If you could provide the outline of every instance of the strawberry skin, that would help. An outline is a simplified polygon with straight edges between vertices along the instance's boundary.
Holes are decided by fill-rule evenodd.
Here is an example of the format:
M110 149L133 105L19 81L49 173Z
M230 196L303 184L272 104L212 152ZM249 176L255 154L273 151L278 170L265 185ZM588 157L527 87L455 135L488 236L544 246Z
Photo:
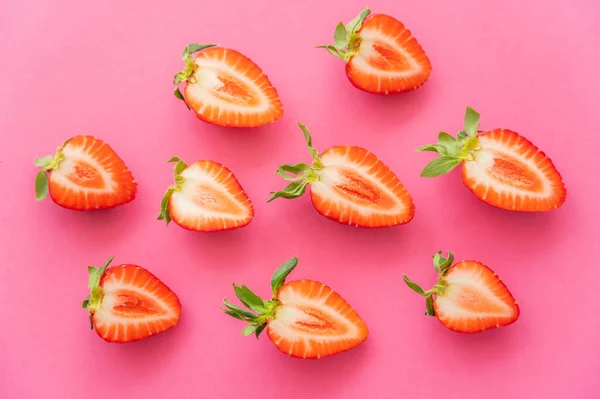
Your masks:
M497 274L484 264L476 261L462 261L453 265L454 255L449 252L447 258L442 256L440 251L434 255L433 262L438 275L438 282L431 290L425 291L418 285L411 281L404 275L404 280L407 285L416 292L426 297L426 315L434 316L447 328L456 332L472 334L482 332L492 328L504 327L514 323L519 318L520 312L517 302Z
M370 9L365 9L352 21L346 25L340 22L336 28L334 39L334 45L318 46L326 49L332 54L346 62L346 74L351 83L358 89L375 94L391 94L411 91L423 85L428 79L431 73L431 64L425 52L411 33L401 22L390 16L383 14L370 15Z
M167 226L172 219L177 224L187 230L206 232L230 230L240 228L249 224L253 218L254 212L252 203L231 171L224 166L216 162L206 160L197 162L188 166L177 157L173 157L169 162L177 162L174 169L175 180L176 184L168 189L162 201L160 214L158 220L166 220Z
M47 156L36 160L36 165L42 168L36 178L36 196L38 200L44 199L48 193L55 203L64 208L81 211L106 209L111 208L131 202L136 197L137 185L131 173L122 160L106 142L91 136L75 136L62 144L54 156Z
M221 308L226 314L248 323L242 334L247 335L254 334L258 337L266 327L269 339L281 352L291 357L306 359L317 359L330 356L350 350L364 342L368 336L368 328L358 314L342 297L325 284L310 280L301 280L285 283L285 279L297 265L297 258L292 258L274 273L271 282L273 296L272 300L262 300L245 286L234 286L235 293L249 311L243 309L224 299L225 308Z
M247 57L235 50L210 45L189 44L184 51L183 59L186 64L186 68L176 74L174 80L176 97L184 101L188 107L194 111L200 120L213 124L226 127L256 127L274 122L283 115L283 108L276 90L258 65ZM186 82L183 95L179 90L180 82ZM198 55L193 58L194 52Z
M433 177L443 175L462 163L462 178L465 185L478 199L492 206L506 210L522 212L541 212L548 211L561 207L566 199L566 189L560 174L548 156L528 140L513 131L506 129L496 129L486 132L479 132L480 115L468 107L465 118L465 130L459 132L456 138L443 132L439 134L438 143L421 147L417 151L430 151L439 153L440 157L433 160L422 170L421 177Z
M112 258L101 268L89 267L90 279L89 285L91 293L83 303L83 308L89 311L92 327L102 339L108 342L125 343L138 341L166 331L174 327L178 322L181 311L181 307L178 297L162 282L147 270L135 265L127 264L108 268Z
M312 140L306 127L299 124L304 133L313 160L312 164L281 165L276 173L292 183L280 191L274 192L268 202L277 198L294 199L304 194L306 187L310 187L310 194L313 205L319 214L331 220L344 224L364 228L375 228L390 227L408 223L413 219L415 210L412 198L395 174L375 155L363 148L355 146L335 146L320 154L312 146Z

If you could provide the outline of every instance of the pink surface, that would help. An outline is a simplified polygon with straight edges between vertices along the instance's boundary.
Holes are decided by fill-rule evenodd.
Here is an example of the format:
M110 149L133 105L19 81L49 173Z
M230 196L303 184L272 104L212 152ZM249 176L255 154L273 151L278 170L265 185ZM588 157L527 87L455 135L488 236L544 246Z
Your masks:
M447 398L597 398L600 387L600 312L597 305L599 211L598 114L600 9L596 1L370 1L370 8L402 19L426 50L434 68L429 82L416 92L388 98L365 94L350 86L340 61L313 46L331 41L336 21L352 19L364 2L246 0L205 2L182 0L159 6L137 1L13 1L0 4L0 133L0 174L2 185L0 228L0 398L29 398L362 398L442 397ZM549 154L566 181L568 198L562 209L547 214L520 214L497 210L477 201L462 185L458 172L432 181L418 176L430 156L413 150L434 140L439 130L458 131L467 104L482 113L482 128L506 127L520 132ZM300 361L282 356L266 338L241 337L242 324L218 310L223 296L234 297L231 282L245 283L267 297L272 270L295 254L301 261L291 278L312 278L331 285L354 306L370 327L369 340L353 351L322 361ZM273 172L279 163L309 160L296 120L305 123L313 133L315 145L322 150L336 144L354 144L369 148L394 170L414 197L417 215L409 225L373 232L339 225L316 214L307 198L265 204L269 191L285 185ZM171 76L181 67L180 52L193 41L220 43L246 53L265 70L284 101L285 117L271 126L253 130L224 130L198 121L172 94ZM116 264L133 262L151 270L178 293L184 309L179 326L167 333L133 345L107 345L91 331L80 301L87 295L87 264L100 265L113 254ZM66 138L84 132L107 140L126 162L140 185L135 202L106 213L80 213L63 210L49 201L35 203L33 157L50 153ZM427 285L435 279L430 257L437 249L454 250L459 259L478 259L499 273L521 305L521 318L511 327L473 336L454 334L424 315L424 300L402 284L402 272ZM222 162L234 171L256 206L256 218L247 228L227 233L195 234L156 220L162 195L172 180L172 166L164 162L175 154L190 162L207 158Z

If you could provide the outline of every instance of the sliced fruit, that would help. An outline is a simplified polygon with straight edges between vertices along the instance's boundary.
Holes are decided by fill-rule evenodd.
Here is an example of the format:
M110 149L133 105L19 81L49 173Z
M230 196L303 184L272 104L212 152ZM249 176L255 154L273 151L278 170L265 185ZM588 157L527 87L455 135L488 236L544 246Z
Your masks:
M465 333L478 333L489 329L507 326L513 323L518 319L520 312L517 303L507 288L493 271L483 264L476 261L462 261L453 265L454 255L450 251L447 258L442 256L440 251L434 255L434 266L438 274L438 282L431 290L425 291L418 285L411 281L404 275L404 280L407 285L416 292L426 297L426 315L435 316L444 326L453 331Z
M439 153L440 157L433 160L425 168L420 176L433 177L447 173L462 163L462 175L464 184L482 201L490 205L507 210L532 212L541 211L548 211L562 206L566 199L566 190L561 176L550 159L532 143L515 132L505 129L497 129L486 132L478 131L480 115L468 106L465 119L465 130L458 133L457 139L444 132L440 133L437 144L429 145L419 148L418 151L430 151Z
M168 162L176 162L174 172L176 184L168 189L161 203L161 212L157 220L166 220L167 225L172 220L181 227L194 231L216 231L229 230L245 226L251 222L254 212L252 203L231 171L219 163L207 160L199 161L188 166L177 157L173 157Z
M429 78L431 71L431 65L427 56L412 34L401 22L390 16L383 14L370 15L370 11L367 7L354 20L345 25L341 22L337 25L334 36L334 45L318 46L326 49L332 54L346 62L346 73L351 83L356 87L367 92L378 94L388 94L405 92L413 90L424 84Z
M301 163L294 165L281 165L276 173L291 183L281 191L273 192L269 202L277 198L294 199L304 194L306 187L310 184L310 193L313 204L318 213L331 220L350 225L368 228L389 227L407 223L412 220L415 208L411 197L406 189L391 170L375 155L363 148L355 146L335 146L320 154L312 147L312 140L310 134L304 125L298 124L304 133L313 160L311 165Z
M135 265L128 264L107 268L113 258L110 258L102 268L88 267L90 277L89 281L90 295L83 303L83 308L89 311L91 324L101 338L109 342L124 343L137 341L166 331L177 325L181 311L181 305L176 295L163 283L147 270Z
M297 258L292 258L276 271L271 280L273 296L271 300L263 300L257 296L246 286L234 286L236 295L248 310L243 309L224 299L225 308L221 309L227 314L249 324L242 332L243 336L253 334L258 338L263 330L267 327L267 336L281 352L292 357L308 359L315 359L334 355L355 348L368 337L368 329L364 322L350 305L327 285L311 280L302 280L285 283L285 279L297 264Z
M103 141L91 136L76 136L62 143L54 156L47 156L36 160L35 165L42 168L36 178L36 196L38 200L44 199L48 193L55 203L65 208L75 210L95 210L111 208L130 202L136 197L137 185L131 173L123 162L110 146Z
M217 125L229 127L254 127L264 125L275 121L283 115L283 108L276 90L261 69L251 60L237 51L210 44L203 45L194 43L189 45L185 48L182 56L186 65L185 69L176 74L174 80L176 97L184 101L188 107L192 109L201 120ZM180 82L186 82L183 95L179 90ZM195 59L191 54L198 53Z

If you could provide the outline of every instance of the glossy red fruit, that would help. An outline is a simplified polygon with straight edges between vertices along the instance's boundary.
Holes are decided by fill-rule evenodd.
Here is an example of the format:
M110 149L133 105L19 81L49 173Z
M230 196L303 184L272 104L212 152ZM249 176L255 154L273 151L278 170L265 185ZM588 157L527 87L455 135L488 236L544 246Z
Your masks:
M363 148L355 146L335 146L319 154L312 146L312 139L306 127L299 124L304 133L313 160L311 165L302 163L294 165L281 165L276 172L291 183L281 191L273 192L269 202L277 198L293 199L303 195L308 186L312 202L318 213L331 220L344 224L366 228L390 227L407 223L413 219L415 209L411 196L393 172L375 155Z
M421 147L417 151L430 151L439 153L440 157L433 160L425 167L420 176L433 177L447 173L462 163L462 176L465 186L471 190L478 199L490 205L507 210L531 212L549 211L561 207L566 199L566 190L560 174L548 156L529 141L515 132L505 129L496 129L485 132L478 131L480 115L468 107L465 119L465 130L460 132L455 138L444 132L439 134L438 143Z
M187 230L209 232L235 229L245 226L251 222L254 212L252 203L231 171L224 166L216 162L206 160L187 165L177 157L173 157L169 162L177 162L174 169L175 185L168 189L161 203L161 212L157 220L166 220L167 226L171 220Z
M332 54L346 62L346 72L349 80L356 87L367 92L377 94L387 94L407 92L415 89L426 83L431 73L431 64L425 52L411 33L401 22L390 16L383 14L370 14L370 9L365 9L352 21L345 25L341 22L337 25L334 37L334 45L318 46L326 49Z
M462 261L453 265L454 257L453 253L448 253L448 258L442 257L440 251L434 257L434 265L438 274L438 282L431 290L425 291L418 285L411 281L404 275L404 280L407 285L416 292L426 297L426 315L435 316L444 326L453 331L464 333L477 333L493 328L505 327L515 322L521 313L516 301L505 285L500 280L496 273L480 262L474 261Z
M273 275L271 282L273 298L269 300L263 300L256 295L246 286L234 286L235 293L248 310L243 309L225 299L223 311L234 318L247 322L248 326L243 330L242 335L256 334L257 339L263 330L267 328L267 336L282 353L292 357L308 359L316 359L334 355L354 348L363 342L368 336L367 326L357 313L342 297L325 284L311 280L301 280L285 283L285 279L297 264L297 259L293 258L280 267Z
M182 100L195 112L199 119L212 124L228 127L254 127L264 125L275 121L283 115L283 108L276 90L258 65L247 57L235 50L219 47L213 44L203 45L194 43L187 46L183 53L183 59L186 64L186 68L176 74L174 80L176 97ZM186 82L183 95L179 90L180 82ZM197 52L197 57L191 56Z
M91 136L75 136L64 142L58 149L54 156L47 156L36 160L35 165L42 168L36 178L36 196L38 200L43 200L49 194L53 201L60 206L68 209L82 211L111 208L131 202L135 198L137 190L137 185L131 173L125 164L108 144L101 140Z
M166 331L174 327L178 322L181 311L181 306L177 296L169 288L150 272L139 266L128 264L109 267L111 259L101 268L88 267L90 294L83 303L83 308L89 311L91 324L101 338L108 342L125 343L137 341Z

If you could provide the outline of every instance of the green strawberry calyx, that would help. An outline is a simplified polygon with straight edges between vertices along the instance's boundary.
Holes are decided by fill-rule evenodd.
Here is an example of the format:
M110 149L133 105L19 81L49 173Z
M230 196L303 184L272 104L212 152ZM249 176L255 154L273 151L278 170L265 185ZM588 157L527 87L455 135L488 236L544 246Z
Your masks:
M185 102L184 96L179 89L180 83L188 81L195 84L195 79L194 75L198 67L194 60L193 54L207 48L217 46L217 44L204 44L192 43L186 46L182 54L182 58L185 64L184 68L175 74L173 81L174 87L174 96Z
M442 256L442 251L438 251L433 257L433 263L438 275L438 281L432 289L426 291L419 285L413 282L405 275L402 276L406 285L419 294L426 297L426 311L425 315L431 316L435 316L435 312L433 304L433 294L443 296L448 286L448 282L445 278L454 261L454 255L452 252L448 252L446 257Z
M369 8L365 8L351 21L346 24L339 22L334 33L334 45L325 45L317 46L317 48L324 48L330 53L343 61L348 62L351 57L356 54L360 46L361 38L358 32L360 30L365 19L371 12Z
M437 152L440 155L425 166L421 173L421 177L436 177L446 174L465 161L473 161L475 158L475 153L482 148L477 134L479 133L480 116L476 111L467 106L464 123L464 130L461 131L454 137L445 132L440 132L438 136L438 143L426 145L417 149L418 152L423 151Z
M185 180L181 174L188 165L178 157L173 157L166 162L169 163L176 162L176 165L174 167L174 176L175 184L169 187L166 192L161 201L161 210L157 220L165 220L167 226L172 220L170 215L169 208L169 199L173 193L173 192L180 191Z
M277 198L292 199L298 198L305 193L307 185L318 181L323 168L323 164L319 152L313 147L310 133L304 124L297 123L303 133L310 153L312 158L312 164L305 163L289 164L280 165L275 174L280 176L285 180L291 182L283 190L279 191L271 192L271 196L266 202L271 202Z
M278 308L282 305L278 298L279 289L285 284L286 277L291 273L298 263L298 259L295 257L286 262L274 272L271 279L272 299L268 300L263 300L253 292L245 285L239 286L232 284L237 297L247 309L247 310L232 303L225 298L223 300L225 307L220 309L226 314L239 320L246 322L247 326L242 331L242 335L247 336L254 333L257 339L267 325L268 321L274 319Z

